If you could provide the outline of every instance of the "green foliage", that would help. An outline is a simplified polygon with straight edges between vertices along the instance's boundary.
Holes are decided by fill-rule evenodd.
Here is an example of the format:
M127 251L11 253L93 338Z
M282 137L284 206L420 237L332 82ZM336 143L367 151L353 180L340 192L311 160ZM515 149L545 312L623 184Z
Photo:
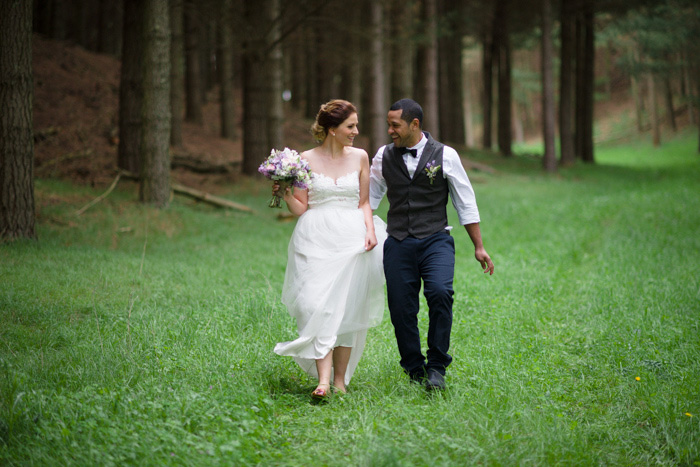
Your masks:
M655 151L647 142L597 149L597 165L580 165L551 176L543 175L538 158L518 155L508 160L485 153L470 153L468 157L495 165L497 174L471 172L479 200L485 243L497 266L494 277L481 274L465 232L455 230L457 257L452 355L445 393L431 397L401 374L389 315L369 336L367 349L347 394L321 406L309 403L314 383L289 359L272 354L274 343L294 337L294 324L279 301L292 222L280 222L266 206L270 186L249 181L231 187L228 196L257 209L254 215L222 211L179 198L163 213L135 203L135 188L126 184L78 218L74 213L100 192L58 182L37 180L40 242L18 242L0 246L0 463L7 465L356 465L555 464L696 465L700 460L700 237L699 163L693 137L686 135ZM428 314L422 310L419 322L425 336Z

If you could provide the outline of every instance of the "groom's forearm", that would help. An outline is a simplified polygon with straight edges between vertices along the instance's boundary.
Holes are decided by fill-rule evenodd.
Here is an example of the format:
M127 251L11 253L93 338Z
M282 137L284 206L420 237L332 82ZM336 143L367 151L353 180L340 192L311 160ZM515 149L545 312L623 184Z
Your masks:
M464 226L476 250L477 249L483 249L483 244L481 235L480 230L480 224L478 223L465 224Z

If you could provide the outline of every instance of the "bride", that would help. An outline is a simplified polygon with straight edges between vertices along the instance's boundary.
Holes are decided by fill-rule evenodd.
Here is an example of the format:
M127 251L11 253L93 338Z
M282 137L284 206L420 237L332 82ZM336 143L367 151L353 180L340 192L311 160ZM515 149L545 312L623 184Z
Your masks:
M312 398L323 399L330 395L331 379L336 391L344 393L363 352L368 329L381 323L384 310L384 278L382 266L382 246L386 236L385 225L382 220L372 214L369 202L369 159L366 151L353 147L354 138L359 134L357 111L353 104L344 100L333 100L321 106L311 130L320 146L301 154L312 170L312 181L308 190L294 189L274 183L273 192L281 191L290 212L300 217L290 240L282 299L290 315L296 319L299 337L294 341L278 343L273 350L278 354L293 357L303 370L318 379L318 385L312 394Z

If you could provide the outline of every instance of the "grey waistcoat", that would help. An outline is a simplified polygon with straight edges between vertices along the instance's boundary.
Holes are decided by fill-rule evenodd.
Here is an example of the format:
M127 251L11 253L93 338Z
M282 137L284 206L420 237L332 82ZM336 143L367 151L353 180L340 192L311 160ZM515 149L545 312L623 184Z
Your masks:
M449 192L447 180L443 176L443 144L436 141L426 132L423 133L428 139L413 177L410 178L405 162L400 154L395 153L393 143L387 145L383 153L382 166L382 173L388 187L387 194L390 205L387 217L387 233L396 239L401 240L410 235L419 239L427 237L444 229L448 225L446 207ZM432 183L425 170L427 162L435 161L435 165L441 166L433 179Z

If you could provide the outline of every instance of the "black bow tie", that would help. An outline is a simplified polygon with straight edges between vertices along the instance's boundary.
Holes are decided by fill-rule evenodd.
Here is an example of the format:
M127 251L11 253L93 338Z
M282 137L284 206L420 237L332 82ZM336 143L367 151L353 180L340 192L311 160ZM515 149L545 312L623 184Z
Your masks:
M402 155L406 153L408 153L413 157L417 157L418 150L416 149L411 149L404 147L397 147L396 149L399 154Z

